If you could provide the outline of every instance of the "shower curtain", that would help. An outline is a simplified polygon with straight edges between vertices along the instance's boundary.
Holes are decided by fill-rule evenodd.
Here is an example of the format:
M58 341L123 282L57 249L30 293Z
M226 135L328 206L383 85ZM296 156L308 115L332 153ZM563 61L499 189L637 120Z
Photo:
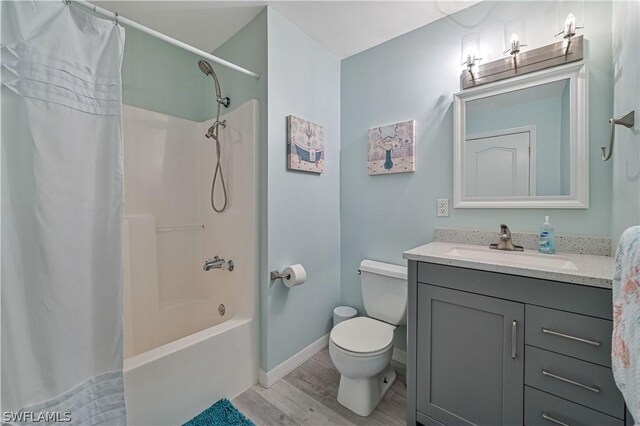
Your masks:
M124 30L112 21L95 18L61 1L40 2L2 1L1 70L2 93L1 202L1 318L2 424L126 424L122 368L122 273L123 178L121 100L121 67L124 44Z

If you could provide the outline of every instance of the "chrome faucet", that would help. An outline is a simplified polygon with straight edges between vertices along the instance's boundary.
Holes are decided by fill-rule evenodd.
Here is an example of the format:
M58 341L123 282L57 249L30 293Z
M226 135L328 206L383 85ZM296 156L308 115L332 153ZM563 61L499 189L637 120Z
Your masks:
M496 244L490 244L490 248L493 249L508 251L524 251L524 248L522 246L514 245L511 238L511 232L507 225L501 224L501 228L499 236L500 236L500 242Z
M232 260L226 261L224 259L214 255L214 258L206 260L204 264L203 270L208 271L212 269L221 269L230 271L234 271L234 264Z

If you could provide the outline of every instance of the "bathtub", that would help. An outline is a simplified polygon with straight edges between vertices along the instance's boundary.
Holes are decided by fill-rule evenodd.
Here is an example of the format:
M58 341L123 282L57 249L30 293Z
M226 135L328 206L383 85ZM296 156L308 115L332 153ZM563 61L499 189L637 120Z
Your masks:
M124 377L128 424L133 425L181 425L222 398L231 399L257 383L259 331L257 305L258 296L257 271L258 259L257 244L257 137L258 103L253 99L220 118L227 120L227 127L220 130L222 161L229 197L228 209L222 213L212 212L209 197L215 162L215 144L203 137L213 120L200 123L128 106L123 109L125 161L124 276ZM203 261L216 255L235 262L234 272L218 269L203 272Z
M127 405L127 416L129 425L180 425L222 398L233 398L255 384L257 380L258 370L257 350L247 350L256 347L258 338L256 323L253 319L237 316L218 325L127 359L124 364L125 393Z

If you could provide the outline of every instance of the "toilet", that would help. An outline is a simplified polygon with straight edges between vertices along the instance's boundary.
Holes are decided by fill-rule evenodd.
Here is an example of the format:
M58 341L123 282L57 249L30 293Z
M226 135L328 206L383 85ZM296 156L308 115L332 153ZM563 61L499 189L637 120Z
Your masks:
M362 295L367 317L358 317L341 322L334 327L330 333L329 350L331 359L341 375L337 400L342 405L361 416L370 415L392 385L396 378L396 372L390 365L394 344L394 336L397 326L406 324L407 296L407 274L406 267L363 259L360 265Z

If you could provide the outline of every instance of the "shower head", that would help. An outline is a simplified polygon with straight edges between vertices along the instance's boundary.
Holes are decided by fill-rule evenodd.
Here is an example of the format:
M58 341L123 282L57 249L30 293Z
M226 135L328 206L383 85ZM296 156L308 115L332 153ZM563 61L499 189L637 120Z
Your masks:
M213 75L214 73L212 66L206 61L204 60L198 60L198 65L200 69L204 74L209 75Z
M226 107L229 107L230 103L230 97L222 97L221 92L219 81L217 76L212 66L207 61L203 60L198 60L198 66L202 72L206 75L210 76L214 79L216 95L216 99L217 103Z

